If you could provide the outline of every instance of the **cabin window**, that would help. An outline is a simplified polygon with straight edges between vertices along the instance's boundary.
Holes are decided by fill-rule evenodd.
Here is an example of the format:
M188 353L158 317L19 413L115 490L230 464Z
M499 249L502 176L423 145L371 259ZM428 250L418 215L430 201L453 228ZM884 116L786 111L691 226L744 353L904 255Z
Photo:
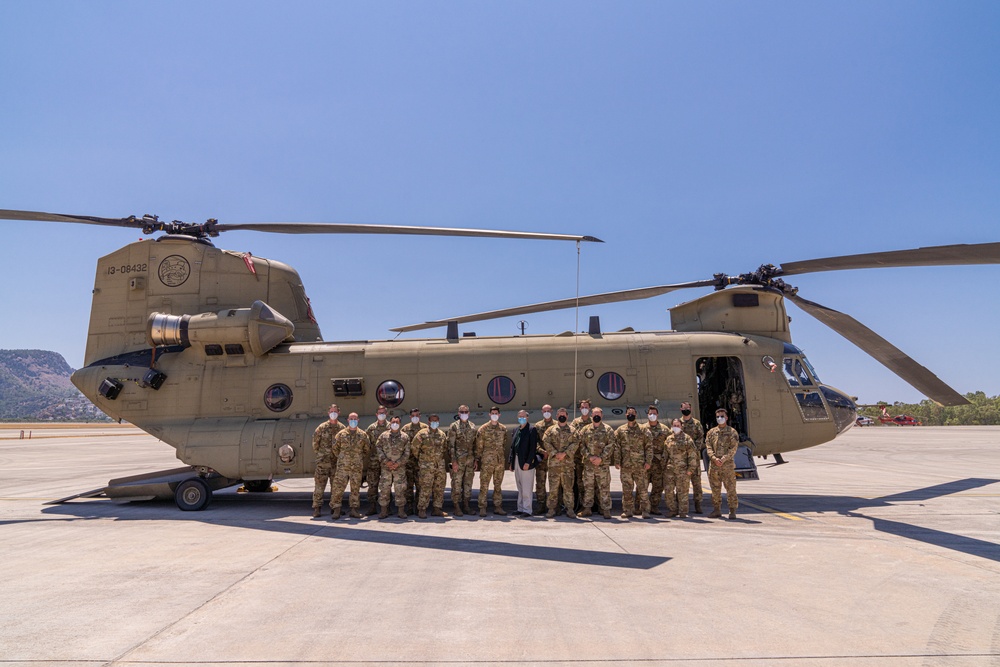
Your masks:
M599 394L607 400L617 400L624 394L626 385L622 376L614 372L607 372L600 377L597 384Z
M815 392L809 393L796 393L795 395L804 421L824 421L829 420L829 416L827 412L826 407L819 393Z
M381 383L376 390L376 398L379 404L390 409L395 408L402 404L405 393L402 384L394 380L388 380Z
M287 410L291 405L293 398L292 390L285 384L273 384L265 391L264 398L264 403L269 410L276 412L281 412Z
M788 384L792 387L805 386L812 386L813 383L805 369L805 367L799 359L795 358L785 357L783 360L783 367Z
M506 404L513 400L516 392L516 388L514 383L509 377L503 376L497 376L489 381L487 388L487 394L491 401L498 405Z

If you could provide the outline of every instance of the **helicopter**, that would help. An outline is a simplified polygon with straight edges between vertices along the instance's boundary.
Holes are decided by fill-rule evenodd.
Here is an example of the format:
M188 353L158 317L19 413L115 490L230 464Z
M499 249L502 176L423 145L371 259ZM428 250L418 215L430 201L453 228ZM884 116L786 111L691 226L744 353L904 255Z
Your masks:
M107 487L56 501L101 495L119 499L173 498L181 510L202 510L217 490L241 483L250 491L268 491L274 478L312 477L315 461L310 439L334 402L346 413L372 416L381 405L394 417L419 404L425 413L451 414L463 402L481 416L497 405L504 421L546 403L573 409L579 394L599 396L610 421L622 420L627 405L657 405L662 413L678 414L682 402L690 402L703 423L712 423L716 408L725 407L742 440L737 472L744 479L758 478L753 458L772 456L829 442L855 424L858 408L849 394L825 384L790 335L786 299L840 334L942 406L969 402L931 372L853 317L803 298L783 277L816 272L866 268L1000 263L1000 243L939 246L765 265L744 274L584 296L441 319L393 328L398 333L446 327L445 338L325 341L298 272L287 263L218 248L210 240L231 229L292 234L414 234L598 243L592 236L491 230L336 223L239 223L162 221L155 216L112 218L0 209L0 219L87 224L141 229L145 235L163 234L134 242L98 259L84 366L71 375L74 386L111 418L129 422L174 448L184 467L109 481ZM671 330L604 332L595 316L586 332L482 337L458 333L458 324L552 310L648 298L683 289L709 287L715 291L670 309Z

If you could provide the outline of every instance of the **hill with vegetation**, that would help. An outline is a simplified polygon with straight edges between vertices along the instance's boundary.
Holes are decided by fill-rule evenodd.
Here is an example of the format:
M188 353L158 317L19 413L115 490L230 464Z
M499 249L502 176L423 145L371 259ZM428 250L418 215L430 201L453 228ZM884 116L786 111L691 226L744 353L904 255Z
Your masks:
M70 376L74 371L60 354L51 351L37 350L0 350L0 421L109 421L108 417L91 404L71 383Z
M925 400L917 404L896 402L884 404L890 415L906 414L914 416L925 425L1000 425L1000 396L989 397L983 391L964 394L971 404L961 406L943 407L930 400ZM877 407L867 407L858 411L877 420L882 411Z

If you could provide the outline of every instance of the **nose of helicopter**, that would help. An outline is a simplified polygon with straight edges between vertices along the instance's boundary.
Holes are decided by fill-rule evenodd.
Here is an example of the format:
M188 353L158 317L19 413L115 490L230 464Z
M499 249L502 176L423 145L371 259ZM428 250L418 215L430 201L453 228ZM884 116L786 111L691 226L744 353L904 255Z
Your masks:
M857 413L857 407L852 398L841 391L832 387L822 385L821 390L828 405L839 434L844 432L856 423Z

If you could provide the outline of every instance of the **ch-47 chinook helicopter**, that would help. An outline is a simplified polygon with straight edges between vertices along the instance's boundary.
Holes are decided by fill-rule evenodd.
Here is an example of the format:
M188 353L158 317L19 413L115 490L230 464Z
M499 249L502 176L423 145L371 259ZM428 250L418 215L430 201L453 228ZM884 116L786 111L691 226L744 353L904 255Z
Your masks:
M927 396L945 406L968 402L924 367L852 317L803 298L781 277L824 271L866 268L1000 263L1000 243L941 246L767 265L747 274L579 297L433 321L393 329L400 332L447 326L446 338L336 342L324 342L298 272L284 263L216 248L209 239L228 229L284 233L375 233L497 237L584 242L600 240L584 236L479 230L324 223L166 223L153 216L113 219L0 209L0 219L80 223L133 228L164 235L132 243L98 260L84 365L71 379L86 397L112 418L127 421L174 447L184 468L110 481L108 487L81 496L105 495L118 498L173 497L182 510L204 509L213 491L242 482L252 491L269 490L272 478L311 477L315 462L310 438L333 401L345 413L373 416L379 404L400 415L413 406L447 415L464 402L480 413L497 404L510 422L520 408L536 409L543 404L572 407L578 395L591 396L620 420L626 405L660 404L662 414L677 414L682 401L690 401L704 423L714 423L714 409L725 406L747 447L739 467L746 477L756 476L752 456L775 455L828 442L855 424L856 405L846 393L824 384L790 336L785 299L834 329ZM672 330L603 332L594 317L588 332L502 337L458 336L458 323L652 297L680 289L711 287L717 291L670 309Z

